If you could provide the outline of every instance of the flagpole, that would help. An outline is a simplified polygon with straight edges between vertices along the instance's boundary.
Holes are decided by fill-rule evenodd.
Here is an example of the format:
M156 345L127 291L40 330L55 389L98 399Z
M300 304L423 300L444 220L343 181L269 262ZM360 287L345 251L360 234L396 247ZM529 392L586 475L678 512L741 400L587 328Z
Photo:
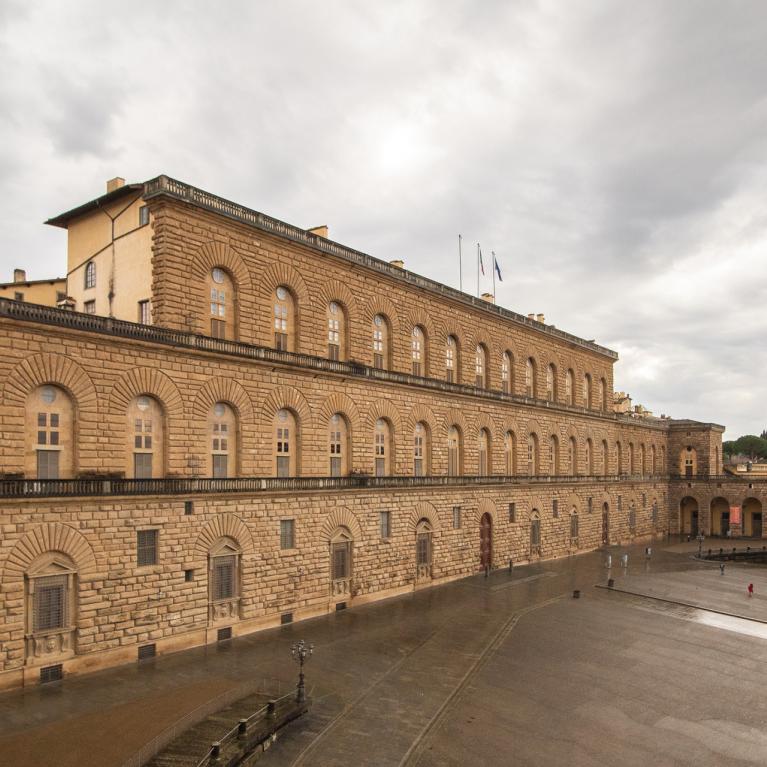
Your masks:
M458 236L459 267L459 289L462 293L462 250L461 246L462 242L462 237L460 233Z
M479 299L480 291L480 245L481 244L477 243L477 296Z
M492 265L493 283L493 300L495 303L496 293L495 281L496 265L495 255L494 251L491 251L493 263Z

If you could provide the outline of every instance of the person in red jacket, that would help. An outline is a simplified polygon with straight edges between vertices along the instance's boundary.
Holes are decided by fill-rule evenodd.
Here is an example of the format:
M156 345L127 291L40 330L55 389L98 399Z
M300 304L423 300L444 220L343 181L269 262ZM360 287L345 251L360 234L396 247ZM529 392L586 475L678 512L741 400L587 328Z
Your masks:
M751 597L753 596L754 588L753 583L749 583L748 586L748 596Z

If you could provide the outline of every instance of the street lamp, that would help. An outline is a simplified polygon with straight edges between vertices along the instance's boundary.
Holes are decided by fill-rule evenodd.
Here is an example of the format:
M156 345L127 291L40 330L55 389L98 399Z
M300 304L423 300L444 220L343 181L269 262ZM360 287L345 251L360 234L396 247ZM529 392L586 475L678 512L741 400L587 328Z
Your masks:
M293 660L299 664L299 680L297 690L297 703L304 703L306 699L304 679L304 665L313 654L314 644L307 645L304 640L300 640L299 642L291 646L291 653Z

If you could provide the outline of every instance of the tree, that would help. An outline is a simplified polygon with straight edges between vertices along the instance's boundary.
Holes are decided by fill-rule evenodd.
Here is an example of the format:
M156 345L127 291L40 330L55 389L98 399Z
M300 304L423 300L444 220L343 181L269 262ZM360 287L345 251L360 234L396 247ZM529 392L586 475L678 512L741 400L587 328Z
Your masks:
M744 435L733 442L729 443L733 449L731 454L736 453L745 455L752 461L759 459L767 459L767 439L753 435Z

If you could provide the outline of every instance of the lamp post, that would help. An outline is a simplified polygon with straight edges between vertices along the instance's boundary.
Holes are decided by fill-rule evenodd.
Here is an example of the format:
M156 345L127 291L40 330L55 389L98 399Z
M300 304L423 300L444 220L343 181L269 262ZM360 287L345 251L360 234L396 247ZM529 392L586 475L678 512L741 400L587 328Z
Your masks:
M293 660L299 664L299 680L297 688L297 703L304 703L306 699L304 677L304 665L313 654L314 644L307 645L303 639L291 646L291 653Z

